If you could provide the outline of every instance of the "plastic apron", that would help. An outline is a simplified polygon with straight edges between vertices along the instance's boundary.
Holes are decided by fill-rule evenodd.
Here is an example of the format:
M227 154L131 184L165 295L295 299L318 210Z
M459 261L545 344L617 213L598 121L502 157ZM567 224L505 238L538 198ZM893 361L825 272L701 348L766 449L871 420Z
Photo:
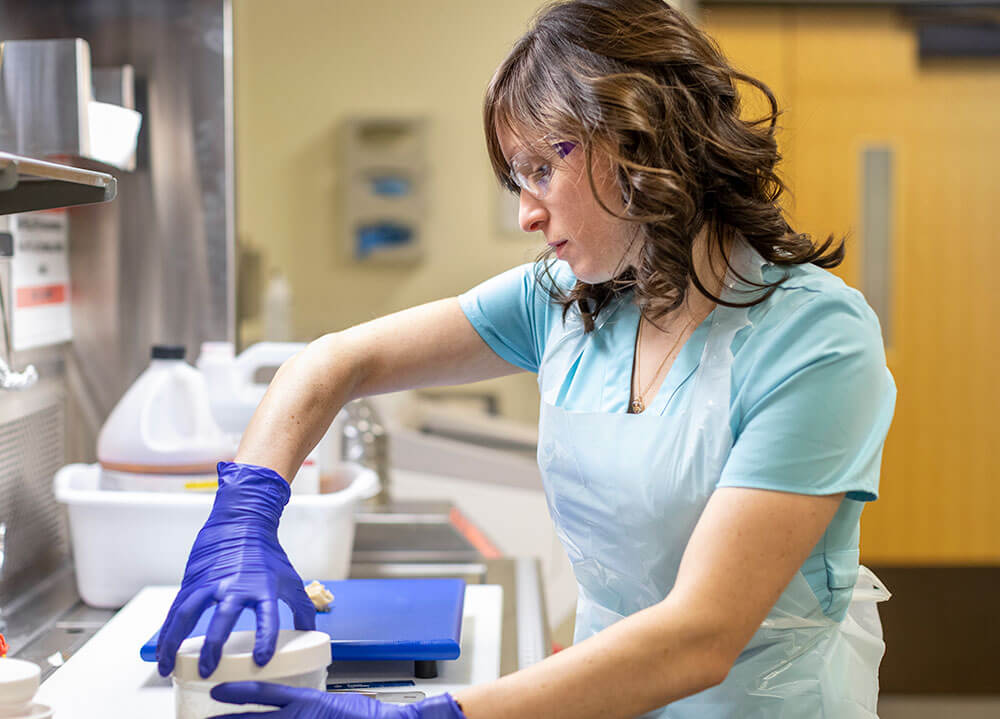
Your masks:
M566 377L588 342L579 313L571 311L549 339L539 372L541 407L538 458L550 511L579 583L575 641L581 641L624 617L663 600L673 586L685 546L720 477L733 442L729 421L732 354L730 347L737 330L750 324L747 310L718 306L712 316L712 323L686 408L672 415L571 412L555 406ZM826 617L804 575L797 573L736 662L724 683L645 715L665 719L736 717L750 719L823 718L850 719L876 717L878 667L885 648L876 603L890 596L867 568L862 567L845 620L839 623ZM760 281L763 259L745 243L738 243L729 259L744 278ZM609 306L598 320L598 326L614 317L617 307ZM732 274L723 290L739 302L747 295L734 295Z

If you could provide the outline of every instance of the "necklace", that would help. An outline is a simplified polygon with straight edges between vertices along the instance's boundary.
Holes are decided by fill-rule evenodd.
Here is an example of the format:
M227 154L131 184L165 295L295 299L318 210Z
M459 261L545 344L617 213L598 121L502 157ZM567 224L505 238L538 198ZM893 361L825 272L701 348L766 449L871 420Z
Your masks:
M637 392L630 403L629 409L630 413L637 414L642 413L646 408L644 398L652 387L667 361L677 348L684 334L694 321L692 317L678 334L673 344L670 349L664 356L650 381L642 392ZM641 377L639 360L642 329L642 318L640 315L638 334L635 353L635 381L639 382Z

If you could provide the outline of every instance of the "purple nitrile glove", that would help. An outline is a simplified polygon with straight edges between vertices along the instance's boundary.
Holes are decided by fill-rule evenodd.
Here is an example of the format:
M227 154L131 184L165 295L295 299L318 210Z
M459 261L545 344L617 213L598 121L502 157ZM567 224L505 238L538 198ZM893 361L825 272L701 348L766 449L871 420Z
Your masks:
M243 713L220 715L212 719L246 719L250 718L269 719L466 719L465 715L450 694L438 695L412 704L402 705L382 703L359 694L347 693L329 693L313 689L297 688L278 684L259 682L231 682L217 685L211 689L211 697L217 701L239 704L249 703L279 707L276 711L261 713Z
M315 608L305 592L301 578L291 565L277 538L278 523L282 511L290 496L290 485L274 471L260 466L221 461L218 465L219 486L211 513L196 539L189 556L180 590L160 631L157 648L158 670L165 677L173 670L177 648L193 629L204 610L214 602L218 605L208 627L199 662L199 673L204 679L214 671L220 659L223 645L243 609L250 606L256 610L257 626L253 657L258 666L266 664L274 655L279 627L277 599L283 599L292 611L296 630L315 630Z

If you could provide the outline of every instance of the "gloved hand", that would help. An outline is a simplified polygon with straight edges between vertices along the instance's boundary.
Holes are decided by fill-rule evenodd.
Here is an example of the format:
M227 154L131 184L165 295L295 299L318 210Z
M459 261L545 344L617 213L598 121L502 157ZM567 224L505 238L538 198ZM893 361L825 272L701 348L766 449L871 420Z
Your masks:
M450 694L438 695L413 704L399 705L382 703L359 694L343 693L328 693L312 689L290 687L278 684L258 682L231 682L217 685L211 689L211 697L217 701L241 704L251 703L279 707L277 711L251 715L245 714L218 715L212 719L241 719L251 716L267 719L466 719L464 714Z
M296 630L315 630L315 608L305 592L302 580L292 567L278 542L277 532L280 515L290 496L290 485L273 470L253 465L220 461L218 465L219 486L211 513L196 539L190 553L180 590L160 631L157 648L158 670L165 677L173 670L177 648L191 631L204 610L213 603L218 603L208 628L199 660L199 673L205 679L218 665L224 643L243 609L250 606L256 610L257 626L253 657L258 666L266 664L274 654L278 633L278 598L284 600L292 610Z

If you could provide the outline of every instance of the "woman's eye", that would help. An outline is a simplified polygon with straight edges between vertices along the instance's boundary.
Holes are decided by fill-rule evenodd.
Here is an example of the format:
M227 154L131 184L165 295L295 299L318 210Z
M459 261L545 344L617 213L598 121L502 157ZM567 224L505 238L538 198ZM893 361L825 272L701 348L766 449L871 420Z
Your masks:
M539 180L543 180L547 178L551 171L551 166L547 164L543 164L531 172L530 178L537 181Z

